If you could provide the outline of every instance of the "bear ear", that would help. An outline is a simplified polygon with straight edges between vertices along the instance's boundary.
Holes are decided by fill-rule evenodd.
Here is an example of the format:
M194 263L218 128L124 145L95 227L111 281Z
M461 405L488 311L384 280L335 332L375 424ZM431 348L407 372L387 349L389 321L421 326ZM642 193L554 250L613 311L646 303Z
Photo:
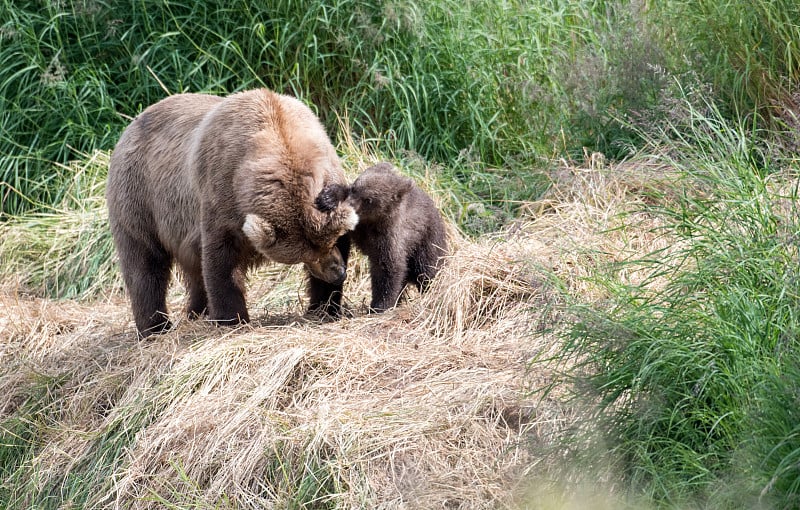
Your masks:
M359 217L354 208L351 205L347 204L341 208L338 222L339 226L340 236L347 232L354 230L359 221Z
M322 212L329 212L337 208L341 202L347 199L350 193L350 187L338 184L329 184L322 189L314 201L314 205L316 209Z
M400 200L409 192L414 188L414 182L411 178L398 175L395 175L392 183L394 190L394 195L396 200Z
M262 218L254 214L248 214L242 227L243 232L256 249L270 247L277 241L275 231L271 224Z
M359 217L352 205L345 202L336 207L332 212L326 214L322 221L309 224L309 231L315 243L321 245L336 241L339 237L350 231L354 230L359 221Z
M395 166L388 162L380 162L368 168L366 171L377 173L390 174L395 174Z

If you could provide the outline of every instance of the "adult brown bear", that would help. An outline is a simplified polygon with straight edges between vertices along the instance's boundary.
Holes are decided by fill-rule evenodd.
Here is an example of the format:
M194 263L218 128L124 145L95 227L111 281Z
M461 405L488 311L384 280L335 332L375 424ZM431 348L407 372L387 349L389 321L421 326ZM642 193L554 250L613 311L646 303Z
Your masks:
M218 324L249 321L244 295L244 276L249 267L268 260L289 264L304 263L309 275L308 292L311 310L338 315L349 250L347 231L352 230L359 219L350 205L341 202L323 213L314 207L315 198L326 186L346 183L338 157L323 127L310 109L297 100L262 88L221 97L201 94L177 94L146 108L124 131L111 156L106 193L111 229L138 331L145 336L171 328L166 309L166 293L174 260L183 271L189 294L188 313L192 317L205 314Z

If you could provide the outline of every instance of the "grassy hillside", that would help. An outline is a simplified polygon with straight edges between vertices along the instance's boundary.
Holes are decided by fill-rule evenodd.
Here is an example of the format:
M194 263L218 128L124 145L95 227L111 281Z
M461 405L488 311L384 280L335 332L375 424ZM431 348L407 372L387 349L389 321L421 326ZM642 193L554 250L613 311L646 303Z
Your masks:
M731 507L745 500L749 507L782 508L797 498L797 424L792 403L797 381L796 300L796 162L771 158L768 174L748 143L750 132L694 112L698 130L690 145L653 139L652 153L617 165L597 156L581 165L554 168L552 187L504 229L472 240L452 231L454 252L429 295L412 294L397 310L378 317L364 315L369 289L366 261L357 256L345 290L352 317L324 325L303 317L302 276L298 269L272 265L251 275L252 326L221 329L179 319L184 295L178 284L169 295L177 330L150 342L137 342L126 299L107 282L101 299L59 302L32 296L25 264L3 278L2 353L2 499L9 508L264 508L410 507L505 508ZM4 226L4 240L30 228L14 223ZM443 207L448 194L428 187Z
M284 2L0 1L0 506L7 508L795 508L800 497L798 388L798 104L798 5L794 2L630 1L378 2L355 0ZM346 302L352 316L324 325L305 317L302 275L298 267L268 266L250 275L251 326L227 330L181 319L184 292L177 282L169 294L176 330L148 342L137 341L109 235L103 192L110 150L127 122L147 105L177 91L224 93L263 85L300 97L317 111L335 142L350 179L375 160L392 160L433 196L447 218L454 250L429 294L415 295L385 316L365 316L369 290L367 263L358 255L350 266Z
M116 298L89 304L49 301L17 295L12 288L0 294L6 314L0 326L5 342L0 379L3 436L0 498L8 508L110 508L205 508L478 507L488 504L511 504L520 496L527 466L540 462L532 454L532 437L551 438L559 424L569 419L569 410L552 399L543 402L526 393L547 376L529 371L528 361L551 348L533 334L549 313L531 305L546 300L550 287L531 257L542 243L519 233L513 246L498 239L475 243L453 238L458 248L431 293L377 318L363 314L369 290L364 260L352 267L347 295L355 317L324 325L302 317L298 294L303 278L297 269L272 268L254 276L251 308L260 312L250 327L216 330L207 324L182 321L174 332L150 342L137 342L125 299ZM169 302L178 310L184 297L176 291Z
M563 285L578 294L591 289L582 280L602 261L586 256L586 250L625 249L627 233L608 234L609 210L623 207L632 193L621 192L624 181L602 167L566 168L544 202L529 205L545 214L525 215L511 228L474 242L452 232L454 251L430 292L423 297L411 292L402 307L379 317L363 315L369 292L367 263L357 256L346 290L353 317L324 325L304 318L298 294L303 279L298 268L269 267L251 277L251 308L260 311L253 325L232 330L179 320L176 331L150 342L137 342L124 295L86 302L48 300L22 295L9 275L0 298L7 313L0 324L5 343L0 380L3 416L2 497L7 507L105 508L115 506L138 508L428 508L526 507L547 500L555 509L573 497L547 481L562 463L558 438L579 416L564 387L541 393L557 376L556 366L540 363L555 355L559 341L552 332L564 317ZM184 298L180 287L174 288L169 302L177 314ZM598 203L592 208L582 201L591 194ZM625 497L603 492L609 502Z

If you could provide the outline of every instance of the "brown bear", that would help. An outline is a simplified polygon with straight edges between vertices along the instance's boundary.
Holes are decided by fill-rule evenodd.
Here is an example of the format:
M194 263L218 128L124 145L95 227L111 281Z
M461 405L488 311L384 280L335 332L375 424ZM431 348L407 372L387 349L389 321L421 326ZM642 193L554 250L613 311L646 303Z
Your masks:
M182 269L189 295L188 310L190 318L205 315L217 323L230 324L249 321L244 295L245 271L261 262L272 261L288 264L304 263L309 276L308 291L311 310L338 316L349 248L348 232L358 221L350 204L334 204L324 213L314 207L314 200L326 186L346 183L339 159L322 125L312 111L297 99L261 88L222 97L202 94L175 94L147 108L125 129L111 156L106 193L110 224L124 280L129 293L136 326L142 336L164 332L171 327L166 308L166 293L173 261Z
M352 242L368 257L370 268L372 297L370 311L382 312L396 305L405 284L413 284L422 292L426 291L431 280L439 270L447 251L445 226L442 218L432 199L409 178L400 175L394 171L393 165L384 162L373 166L364 171L350 187L335 185L326 188L314 202L321 211L332 211L344 201L353 206L359 218L358 223L350 235Z

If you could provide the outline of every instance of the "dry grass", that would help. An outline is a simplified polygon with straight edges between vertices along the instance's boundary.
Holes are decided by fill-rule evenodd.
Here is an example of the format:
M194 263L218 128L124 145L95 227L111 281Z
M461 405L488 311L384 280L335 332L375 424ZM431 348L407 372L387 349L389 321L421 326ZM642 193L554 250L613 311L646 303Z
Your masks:
M363 314L369 291L365 261L356 256L347 293L353 316L334 323L318 323L302 316L300 272L293 268L273 268L253 276L251 304L258 318L251 326L219 330L201 322L178 321L177 330L147 342L136 341L126 299L116 296L99 303L55 302L26 296L7 280L0 291L0 420L20 416L37 388L46 387L44 410L36 414L37 448L25 463L31 480L9 489L19 503L31 504L44 492L60 493L64 508L430 508L537 507L526 494L533 472L546 470L543 453L554 446L560 430L574 421L575 410L560 400L558 388L543 399L536 391L552 382L550 368L534 362L548 357L555 347L551 330L560 320L562 298L554 282L564 281L570 293L593 293L585 279L599 262L652 249L664 240L648 236L648 218L621 221L617 213L635 206L642 189L664 177L662 169L594 166L564 169L544 202L530 205L531 214L503 232L472 242L452 233L455 250L428 295L411 294L399 308L378 316ZM81 501L71 502L75 477L96 485ZM173 311L180 308L181 293L173 294Z

